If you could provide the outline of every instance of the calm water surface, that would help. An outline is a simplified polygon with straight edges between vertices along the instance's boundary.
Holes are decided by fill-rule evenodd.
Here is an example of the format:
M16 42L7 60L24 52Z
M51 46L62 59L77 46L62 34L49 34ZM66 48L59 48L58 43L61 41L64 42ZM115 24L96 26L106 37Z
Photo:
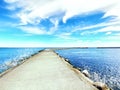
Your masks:
M85 69L86 69L90 72L91 76L91 80L92 79L95 81L99 81L105 83L114 90L120 90L120 49L97 49L93 48L95 49L89 48L91 49L75 49L61 50L55 51L65 58L69 59L70 62L75 66L80 68L84 70Z

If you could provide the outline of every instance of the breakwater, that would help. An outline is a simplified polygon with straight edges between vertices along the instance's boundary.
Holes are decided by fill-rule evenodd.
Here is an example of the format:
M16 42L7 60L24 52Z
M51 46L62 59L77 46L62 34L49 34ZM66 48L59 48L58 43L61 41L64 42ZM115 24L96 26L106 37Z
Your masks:
M51 50L45 50L31 57L23 63L20 65L11 70L7 73L3 75L0 79L0 84L1 90L81 90L98 90L99 87L96 88L96 86L90 83L93 82L88 80L87 79L79 70L74 68L61 57ZM105 89L108 90L110 89ZM29 84L29 88L28 86Z

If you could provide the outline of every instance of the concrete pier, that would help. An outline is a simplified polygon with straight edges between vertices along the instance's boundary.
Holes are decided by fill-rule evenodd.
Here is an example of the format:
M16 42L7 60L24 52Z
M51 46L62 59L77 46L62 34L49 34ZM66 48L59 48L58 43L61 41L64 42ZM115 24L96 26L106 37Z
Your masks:
M10 71L1 77L0 78L0 90L99 90L91 84L86 80L85 81L81 75L81 77L76 74L75 70L72 70L65 62L62 58L61 58L55 53L51 50L45 50L30 58L25 62L19 66Z

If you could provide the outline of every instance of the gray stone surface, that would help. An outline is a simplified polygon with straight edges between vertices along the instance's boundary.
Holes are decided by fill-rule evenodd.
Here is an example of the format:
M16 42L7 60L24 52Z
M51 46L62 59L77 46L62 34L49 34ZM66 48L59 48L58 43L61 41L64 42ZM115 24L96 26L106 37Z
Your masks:
M89 83L84 81L78 77L74 71L70 69L64 61L57 55L52 51L48 50L46 51L44 51L32 57L21 65L12 70L6 74L2 77L0 79L0 90L97 90L96 88Z

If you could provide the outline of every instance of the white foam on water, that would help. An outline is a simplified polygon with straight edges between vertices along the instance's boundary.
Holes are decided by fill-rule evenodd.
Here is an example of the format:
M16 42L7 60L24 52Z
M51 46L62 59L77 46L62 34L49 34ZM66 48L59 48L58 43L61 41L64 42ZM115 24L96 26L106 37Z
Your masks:
M25 48L21 49L17 48L19 49L12 49L14 50L10 53L9 58L4 61L3 64L0 65L0 73L8 69L16 66L21 63L21 59L22 61L29 57L33 54L39 51L39 50L43 50L41 49L34 49L32 48L28 49L30 48ZM6 55L8 55L7 53Z

